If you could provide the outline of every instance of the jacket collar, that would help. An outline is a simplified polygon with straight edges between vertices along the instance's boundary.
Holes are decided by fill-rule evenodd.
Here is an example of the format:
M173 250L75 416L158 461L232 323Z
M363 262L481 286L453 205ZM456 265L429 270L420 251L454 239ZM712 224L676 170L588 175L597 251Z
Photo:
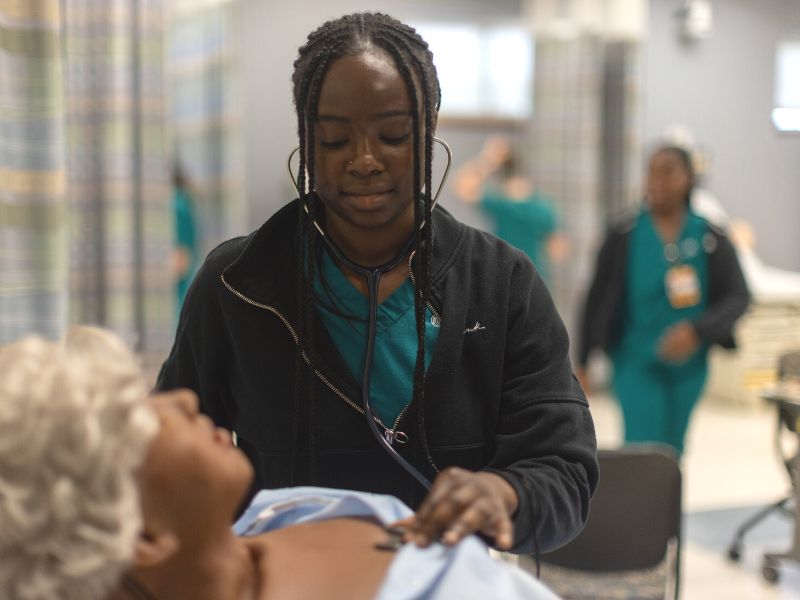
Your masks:
M293 306L296 286L295 265L297 261L297 227L300 207L298 200L294 200L280 209L257 230L244 239L244 245L240 253L223 271L224 278L234 289L251 299L264 304L282 304L286 308ZM465 227L446 210L437 205L433 214L434 251L431 258L431 291L436 294L437 284L454 258L464 238Z

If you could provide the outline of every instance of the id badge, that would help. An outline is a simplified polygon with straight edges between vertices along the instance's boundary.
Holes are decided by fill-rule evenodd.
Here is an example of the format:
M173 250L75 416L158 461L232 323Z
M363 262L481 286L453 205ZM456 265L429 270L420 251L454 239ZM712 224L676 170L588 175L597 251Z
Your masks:
M677 309L691 307L696 305L700 302L701 296L699 279L696 271L692 266L684 264L672 267L666 272L665 281L665 286L668 298L671 306Z

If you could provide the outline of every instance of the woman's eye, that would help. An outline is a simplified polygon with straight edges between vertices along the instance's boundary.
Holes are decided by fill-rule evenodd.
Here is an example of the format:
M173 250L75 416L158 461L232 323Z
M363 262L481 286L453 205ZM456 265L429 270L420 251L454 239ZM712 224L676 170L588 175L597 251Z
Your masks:
M390 145L400 145L406 142L410 137L411 133L407 133L399 136L393 136L385 135L381 136L382 141Z
M320 144L323 148L330 149L339 149L344 147L348 143L348 139L343 139L339 140L334 140L328 141L324 140L320 140Z

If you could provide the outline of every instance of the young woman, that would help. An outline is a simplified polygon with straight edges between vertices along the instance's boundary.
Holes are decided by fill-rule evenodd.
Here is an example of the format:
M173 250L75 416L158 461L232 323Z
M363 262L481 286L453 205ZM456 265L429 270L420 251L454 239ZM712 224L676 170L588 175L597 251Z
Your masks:
M597 479L596 440L587 402L570 368L567 334L543 282L526 256L497 239L462 225L435 203L432 158L440 90L430 50L413 29L383 14L360 13L328 22L310 34L295 63L293 86L298 122L299 164L295 181L300 195L249 236L225 242L208 256L187 296L173 348L157 381L161 390L187 386L202 398L201 410L221 426L232 429L255 469L257 489L310 484L392 494L417 509L411 531L421 546L440 538L452 544L474 530L486 534L501 548L523 552L554 547L574 536L583 525ZM435 481L428 494L424 480Z
M727 348L735 347L732 334L735 321L743 314L749 302L749 294L734 250L726 236L692 211L689 200L695 182L690 156L681 148L665 146L653 153L648 169L646 202L640 213L610 231L598 257L596 270L584 310L579 363L585 368L591 350L598 348L608 352L613 362L613 389L622 407L626 442L664 442L682 453L690 415L702 392L707 373L707 349L715 342Z
M389 525L410 514L410 510L392 497L317 488L282 489L260 493L232 532L231 520L250 484L253 467L231 441L231 436L199 412L195 394L183 389L144 400L145 386L133 356L116 337L102 330L82 328L73 330L63 344L30 337L0 349L0 597L6 600L254 600L306 598L400 600L447 598L488 598L555 600L555 595L516 567L490 559L485 545L472 536L453 549L436 544L424 549L403 542Z

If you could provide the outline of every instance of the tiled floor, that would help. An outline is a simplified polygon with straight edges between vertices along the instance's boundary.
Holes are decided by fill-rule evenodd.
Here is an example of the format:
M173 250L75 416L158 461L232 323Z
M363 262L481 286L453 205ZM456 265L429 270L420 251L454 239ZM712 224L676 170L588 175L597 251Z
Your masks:
M757 506L775 501L788 492L788 479L776 456L774 445L775 416L767 407L741 408L704 400L697 409L690 428L684 460L684 512L712 514L723 509ZM764 545L764 538L754 535L750 545L745 541L743 561L735 565L726 559L724 547L738 525L742 511L726 511L718 515L736 514L736 521L730 516L716 537L723 543L722 548L687 540L684 547L682 570L683 578L681 599L686 600L724 599L729 600L800 600L800 565L788 565L780 568L781 580L777 585L766 583L760 575L761 555L765 549L781 551L787 549L791 533L790 523L776 517L773 524L786 536L785 541ZM590 398L600 446L612 447L618 445L621 438L620 416L616 403L603 395Z

